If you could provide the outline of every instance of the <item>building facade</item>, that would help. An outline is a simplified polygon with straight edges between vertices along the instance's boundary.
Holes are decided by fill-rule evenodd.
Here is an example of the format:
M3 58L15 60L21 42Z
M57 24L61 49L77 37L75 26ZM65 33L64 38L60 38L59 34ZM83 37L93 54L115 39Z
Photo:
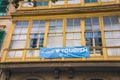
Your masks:
M51 0L47 0L23 1L21 0L17 9L16 12L12 13L12 24L9 35L6 42L4 51L2 53L0 65L1 71L0 75L2 80L118 80L120 79L119 75L120 71L120 34L120 0L58 0L55 4ZM40 58L40 47L48 48L65 47L73 47L75 46L88 46L90 49L90 58L51 58Z

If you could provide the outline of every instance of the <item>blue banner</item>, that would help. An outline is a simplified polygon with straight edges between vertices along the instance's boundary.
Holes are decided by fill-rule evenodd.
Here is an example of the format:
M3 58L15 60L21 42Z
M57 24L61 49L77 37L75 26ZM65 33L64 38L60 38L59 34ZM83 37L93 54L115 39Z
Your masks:
M77 46L75 47L70 47L56 48L42 48L41 46L40 51L40 58L80 58L84 57L85 58L89 58L90 56L90 54L89 47L85 46Z

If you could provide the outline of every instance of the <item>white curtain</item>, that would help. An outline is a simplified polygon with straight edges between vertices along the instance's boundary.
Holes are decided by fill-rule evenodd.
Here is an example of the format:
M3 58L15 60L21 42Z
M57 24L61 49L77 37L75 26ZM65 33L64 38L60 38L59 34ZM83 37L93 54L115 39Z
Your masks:
M108 57L109 56L120 56L120 48L107 48Z
M49 34L48 36L47 43L47 47L62 47L63 37L62 39L62 34Z
M68 0L68 4L80 4L80 0Z

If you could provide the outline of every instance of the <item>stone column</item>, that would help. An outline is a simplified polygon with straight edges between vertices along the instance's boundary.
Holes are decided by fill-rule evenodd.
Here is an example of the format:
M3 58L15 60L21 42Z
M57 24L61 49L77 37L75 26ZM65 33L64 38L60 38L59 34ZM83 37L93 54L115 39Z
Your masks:
M10 76L10 72L7 70L0 69L0 80L9 80Z

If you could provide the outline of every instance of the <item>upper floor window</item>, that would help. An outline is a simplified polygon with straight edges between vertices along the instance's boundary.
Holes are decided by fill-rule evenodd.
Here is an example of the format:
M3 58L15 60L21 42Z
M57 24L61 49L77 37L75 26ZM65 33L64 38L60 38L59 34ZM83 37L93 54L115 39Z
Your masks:
M80 0L68 0L68 4L80 4Z
M80 46L81 44L81 34L80 23L80 19L78 18L72 18L74 19L70 18L68 19L67 20L66 34L66 46Z
M85 18L85 35L86 45L90 47L91 49L91 54L95 54L94 55L98 54L102 54L102 49L100 48L95 48L97 47L101 47L102 46L102 42L100 28L99 22L99 18ZM92 47L94 48L91 48Z
M45 23L45 21L43 20L39 20L41 21L33 21L32 29L31 29L29 43L29 47L32 48L36 48L43 47L44 37Z
M54 5L64 5L65 4L65 0L59 0L56 2L51 4Z
M50 20L49 30L47 42L47 47L62 47L63 37L63 32L62 34L63 28L63 20L59 19L61 20Z
M85 0L85 3L91 3L98 2L98 0Z
M120 26L118 18L119 19L117 16L111 16L113 17L107 16L105 17L103 17L104 27L105 38L106 44L107 47L114 46L112 47L116 46L120 46L120 41L119 43L120 39ZM116 56L120 55L119 52L120 52L120 48L107 48L108 55L111 56Z
M116 0L114 0L100 0L103 2L112 2Z
M24 48L27 34L28 28L28 21L20 21L16 23L16 27L15 27L14 31L11 42L10 47L10 48L15 49L20 48Z
M36 6L48 6L48 1L40 1L42 2L38 1L40 2L36 2Z

